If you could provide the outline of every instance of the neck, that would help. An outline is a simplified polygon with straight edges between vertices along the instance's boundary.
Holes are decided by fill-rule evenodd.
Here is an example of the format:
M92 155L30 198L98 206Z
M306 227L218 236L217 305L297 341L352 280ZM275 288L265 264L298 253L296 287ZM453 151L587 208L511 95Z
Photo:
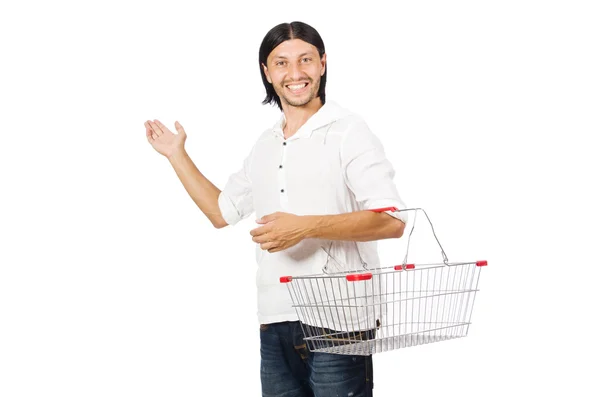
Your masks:
M323 106L319 97L317 96L307 104L302 106L292 106L282 101L282 109L285 116L285 125L283 129L285 139L286 139L294 135L305 123L309 118L313 115Z

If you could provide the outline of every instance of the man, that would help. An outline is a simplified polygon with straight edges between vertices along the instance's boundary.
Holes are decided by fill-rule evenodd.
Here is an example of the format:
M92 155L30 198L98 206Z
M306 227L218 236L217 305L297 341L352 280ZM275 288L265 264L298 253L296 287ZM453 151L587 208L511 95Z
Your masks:
M167 157L190 196L217 229L234 224L255 212L259 226L250 232L257 249L258 273L257 277L258 311L261 339L261 379L263 396L372 396L372 358L368 356L348 356L308 352L287 288L279 282L280 276L313 274L322 272L360 268L364 262L375 268L379 264L375 240L402 237L405 224L404 213L368 211L386 207L405 208L393 183L394 171L379 141L360 117L334 103L325 101L327 65L323 40L315 29L301 21L277 25L267 33L259 49L259 66L267 94L263 103L277 104L283 115L275 125L262 133L237 173L232 174L222 192L200 173L184 149L186 134L179 122L174 123L178 134L174 134L157 120L145 122L147 139L157 151ZM327 252L336 260L334 269Z

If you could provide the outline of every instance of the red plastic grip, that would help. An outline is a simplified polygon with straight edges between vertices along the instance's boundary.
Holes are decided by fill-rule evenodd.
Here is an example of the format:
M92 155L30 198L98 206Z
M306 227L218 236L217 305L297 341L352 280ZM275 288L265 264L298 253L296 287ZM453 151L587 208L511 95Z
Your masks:
M486 266L488 265L487 260L481 260L476 262L476 266Z
M284 277L280 277L280 283L287 283L292 281L292 276L282 276Z
M347 281L362 281L369 280L372 278L372 274L370 273L364 273L362 274L351 274L346 276Z
M393 211L397 211L398 209L395 207L384 207L386 208L370 209L370 211L377 212Z
M407 264L405 265L398 265L394 266L394 270L401 270L399 271L406 269L414 269L415 267L415 265L413 264Z

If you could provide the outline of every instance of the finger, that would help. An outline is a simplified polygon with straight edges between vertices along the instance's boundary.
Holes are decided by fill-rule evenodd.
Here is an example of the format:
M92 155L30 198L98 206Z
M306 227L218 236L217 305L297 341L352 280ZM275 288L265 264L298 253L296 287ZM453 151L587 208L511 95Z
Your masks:
M275 213L269 214L262 217L258 222L262 224L270 222L276 219L277 218L279 213L277 212Z
M161 131L161 133L172 133L171 131L158 120L155 120L155 124L158 126Z
M150 127L149 121L146 121L144 124L146 131L146 136L152 138L153 138L152 135L153 131L151 125Z
M265 234L262 234L264 235L256 236L252 238L253 242L258 243L266 243L273 239L269 235Z
M261 249L266 250L268 250L276 248L277 244L276 242L269 242L261 244Z
M273 247L268 249L268 252L271 253L282 251L286 248L284 243L278 244L280 243L274 243L274 245Z
M250 231L250 234L253 236L258 236L262 235L266 233L270 230L269 228L262 226L264 227L259 227L254 229Z
M162 131L160 129L156 124L151 121L148 122L151 128L152 132L152 136L155 140L156 139L161 135L162 135Z
M154 139L152 136L152 130L149 125L148 122L145 122L144 124L146 132L146 137L151 144Z
M184 129L181 124L177 121L176 120L175 125L176 129L179 134L186 135L186 133Z

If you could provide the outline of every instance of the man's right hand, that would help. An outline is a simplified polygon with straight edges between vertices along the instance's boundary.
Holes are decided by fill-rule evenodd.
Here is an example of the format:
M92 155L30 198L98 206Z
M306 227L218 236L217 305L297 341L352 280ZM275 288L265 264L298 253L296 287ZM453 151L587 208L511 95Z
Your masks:
M175 127L178 133L174 134L165 126L159 121L155 119L153 122L149 120L144 123L146 130L146 134L148 141L157 152L169 158L175 154L184 150L184 146L187 136L182 126L176 120Z

